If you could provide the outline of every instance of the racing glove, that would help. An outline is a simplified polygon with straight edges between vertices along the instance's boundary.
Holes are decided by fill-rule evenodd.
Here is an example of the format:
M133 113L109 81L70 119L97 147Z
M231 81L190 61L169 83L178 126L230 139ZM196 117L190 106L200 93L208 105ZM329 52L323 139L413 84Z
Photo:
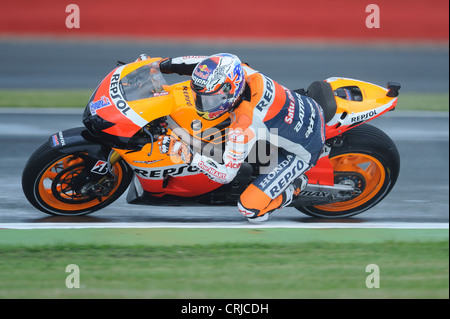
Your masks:
M183 163L190 164L193 158L192 151L187 143L183 141L167 135L163 135L158 137L158 143L161 154L165 154L171 157L173 162L176 163L185 162Z
M159 68L162 73L167 74L171 74L173 73L172 68L171 58L165 58L161 60L160 60L158 64L159 64Z

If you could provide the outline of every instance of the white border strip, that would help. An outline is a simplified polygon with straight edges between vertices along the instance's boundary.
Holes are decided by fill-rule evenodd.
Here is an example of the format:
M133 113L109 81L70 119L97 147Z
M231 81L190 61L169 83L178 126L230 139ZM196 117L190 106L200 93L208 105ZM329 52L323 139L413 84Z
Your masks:
M372 228L393 229L449 229L449 223L377 223L373 222L361 223L300 223L296 224L292 222L270 222L264 223L225 223L221 224L205 223L4 223L0 224L0 229L85 229L130 228L156 228L154 229L163 228L231 228L256 229L265 228L294 228L317 229L343 228L362 229Z

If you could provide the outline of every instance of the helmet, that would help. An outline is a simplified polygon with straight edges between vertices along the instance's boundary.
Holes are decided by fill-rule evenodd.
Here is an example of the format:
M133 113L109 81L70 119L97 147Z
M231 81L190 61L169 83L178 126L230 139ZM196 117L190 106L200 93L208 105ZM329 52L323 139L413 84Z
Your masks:
M194 70L192 75L191 86L194 92L196 110L200 116L207 120L212 120L217 118L231 110L236 106L245 88L245 75L240 60L237 56L230 54L223 53L211 56L198 63Z

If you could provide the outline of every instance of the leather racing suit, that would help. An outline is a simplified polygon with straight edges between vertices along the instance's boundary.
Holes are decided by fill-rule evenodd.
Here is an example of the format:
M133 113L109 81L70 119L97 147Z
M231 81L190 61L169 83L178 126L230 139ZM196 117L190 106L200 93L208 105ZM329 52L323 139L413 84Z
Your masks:
M245 72L246 87L244 91L242 101L230 114L231 121L222 164L205 155L197 153L193 158L191 165L195 165L212 179L223 184L231 182L237 174L242 163L248 156L257 141L268 141L278 149L270 157L269 164L241 195L238 204L239 211L248 219L260 217L276 209L288 205L307 183L307 179L304 173L316 163L321 153L325 140L325 125L323 111L319 104L311 98L292 91L265 75L251 68L247 64L242 64ZM207 56L187 56L181 57L164 59L160 64L161 73L176 73L182 75L192 75L195 66Z

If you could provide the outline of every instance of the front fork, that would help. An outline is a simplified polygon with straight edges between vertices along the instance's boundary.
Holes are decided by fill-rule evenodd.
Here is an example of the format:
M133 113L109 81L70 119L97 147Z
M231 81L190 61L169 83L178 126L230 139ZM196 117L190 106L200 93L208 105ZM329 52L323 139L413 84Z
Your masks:
M112 150L109 155L107 163L108 171L114 178L114 181L112 185L108 182L108 178L107 174L100 179L95 183L90 185L86 185L86 187L82 190L85 194L89 194L97 197L101 202L101 197L107 196L114 187L114 183L117 177L114 173L113 170L114 165L118 163L121 158L120 154L114 150Z
M114 150L112 150L109 156L107 165L108 167L109 172L114 176L116 177L112 169L117 162L121 159L121 155L117 152ZM107 178L107 176L103 176L98 182L98 184L102 184Z

